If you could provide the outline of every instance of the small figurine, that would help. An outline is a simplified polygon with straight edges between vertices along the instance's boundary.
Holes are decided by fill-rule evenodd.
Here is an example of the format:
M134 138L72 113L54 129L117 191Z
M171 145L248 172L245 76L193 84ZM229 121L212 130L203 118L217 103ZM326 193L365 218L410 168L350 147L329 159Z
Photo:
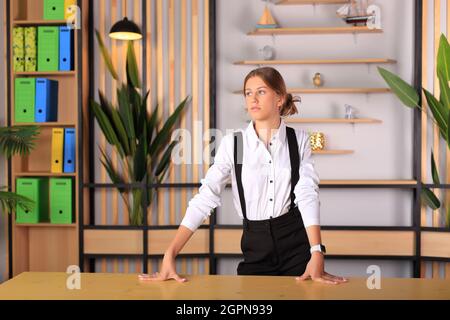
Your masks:
M319 73L315 73L314 77L313 78L313 83L315 87L319 87L323 85L322 75Z
M345 119L352 119L356 118L354 116L354 109L351 105L345 104Z
M265 60L273 60L275 56L275 52L274 48L268 45L266 45L261 49L259 50L261 54L261 57Z
M323 150L325 146L325 138L323 133L321 132L309 132L311 149L313 151Z
M261 15L261 17L256 27L259 28L277 28L278 26L269 9L266 4L262 17Z

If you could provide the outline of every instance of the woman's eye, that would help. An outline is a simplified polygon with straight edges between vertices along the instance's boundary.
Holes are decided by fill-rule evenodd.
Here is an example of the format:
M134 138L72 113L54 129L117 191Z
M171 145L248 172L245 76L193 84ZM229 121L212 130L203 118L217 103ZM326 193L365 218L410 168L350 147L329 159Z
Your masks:
M244 95L249 96L251 95L251 92L245 92L247 93Z
M258 91L259 94L265 94L265 91L263 90Z

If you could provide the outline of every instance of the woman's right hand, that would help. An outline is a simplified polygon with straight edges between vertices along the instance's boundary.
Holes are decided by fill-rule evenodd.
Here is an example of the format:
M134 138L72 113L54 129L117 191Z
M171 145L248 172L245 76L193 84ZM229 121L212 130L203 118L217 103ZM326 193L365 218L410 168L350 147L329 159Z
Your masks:
M150 275L146 274L139 275L139 280L144 281L164 281L168 280L173 279L179 282L186 282L188 279L180 277L177 273L176 270L175 258L173 256L166 253L164 256L160 272L156 272Z

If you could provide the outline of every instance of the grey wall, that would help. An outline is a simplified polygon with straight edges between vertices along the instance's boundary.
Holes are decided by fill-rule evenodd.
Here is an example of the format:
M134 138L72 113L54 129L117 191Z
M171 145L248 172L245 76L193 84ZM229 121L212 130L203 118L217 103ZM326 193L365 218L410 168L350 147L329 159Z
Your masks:
M248 118L244 110L244 98L231 92L241 89L246 74L256 66L233 65L233 62L246 59L258 59L258 49L268 44L275 48L278 59L375 57L396 59L398 63L394 65L383 65L411 83L413 76L413 0L379 0L375 2L381 6L383 34L311 35L267 36L247 36L246 33L254 28L264 8L264 2L259 0L218 1L217 35L218 101L218 127L222 129L246 127ZM317 170L321 180L332 179L412 179L412 111L400 106L393 94L321 94L317 95L302 95L299 117L343 117L345 102L356 108L358 116L381 119L384 123L372 125L293 124L293 126L308 130L324 131L328 149L352 149L355 153L348 155L314 155ZM412 193L407 190L389 189L320 189L321 225L395 226L411 226ZM375 65L316 65L302 66L290 65L286 66L274 66L282 73L288 87L311 87L311 79L315 72L322 72L328 87L386 87L378 73ZM339 5L299 6L270 6L270 10L281 27L318 26L341 26L346 24L334 15ZM330 261L326 267L331 271L344 275L364 276L368 265L377 264L382 267L382 276L411 277L411 266L409 262L352 260L348 261ZM231 193L228 189L223 196L223 205L218 214L219 223L240 223L231 201ZM235 274L237 259L221 260L219 273Z

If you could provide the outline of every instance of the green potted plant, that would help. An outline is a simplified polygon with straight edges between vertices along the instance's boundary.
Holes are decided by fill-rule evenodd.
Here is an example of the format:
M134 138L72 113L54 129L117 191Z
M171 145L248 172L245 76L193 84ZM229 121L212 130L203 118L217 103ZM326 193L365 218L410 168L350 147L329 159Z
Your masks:
M124 175L115 164L104 150L100 149L102 156L101 161L112 182L118 184L134 183L149 184L162 182L170 165L172 151L179 141L171 141L171 135L180 117L188 102L189 97L185 98L168 118L159 131L160 120L158 116L158 105L150 114L147 110L147 99L150 91L140 94L141 84L132 41L128 41L126 68L126 81L119 84L116 92L118 104L114 106L99 90L99 102L91 100L91 109L108 143L112 146L119 156L120 166L128 175ZM144 221L143 202L143 190L139 188L130 189L118 187L119 192L129 212L129 225L142 225ZM119 82L118 75L100 34L96 31L97 40L105 63L113 79ZM149 188L144 208L150 206L156 193L153 189ZM129 198L130 192L132 197L131 202Z
M450 147L450 89L449 85L450 75L450 47L446 37L441 34L437 58L437 73L439 81L440 92L440 96L436 97L425 88L422 89L433 117L430 117L439 128L440 135L447 143L447 147ZM419 96L415 89L401 78L387 70L379 67L378 71L391 89L404 105L410 108L416 108L423 110L419 104ZM434 210L441 208L441 202L431 190L422 185L422 191L421 198L427 206ZM432 177L434 184L440 185L439 176L435 162L433 152L431 154L431 163ZM450 221L450 212L447 208L446 226L449 227Z
M19 154L23 156L29 154L34 147L34 142L40 131L38 126L14 126L10 127L0 127L0 153L4 154L8 159L14 155ZM28 198L9 191L3 191L9 189L4 186L0 186L0 205L5 212L10 213L14 211L17 206L19 206L25 210L31 210L34 205L34 201Z

